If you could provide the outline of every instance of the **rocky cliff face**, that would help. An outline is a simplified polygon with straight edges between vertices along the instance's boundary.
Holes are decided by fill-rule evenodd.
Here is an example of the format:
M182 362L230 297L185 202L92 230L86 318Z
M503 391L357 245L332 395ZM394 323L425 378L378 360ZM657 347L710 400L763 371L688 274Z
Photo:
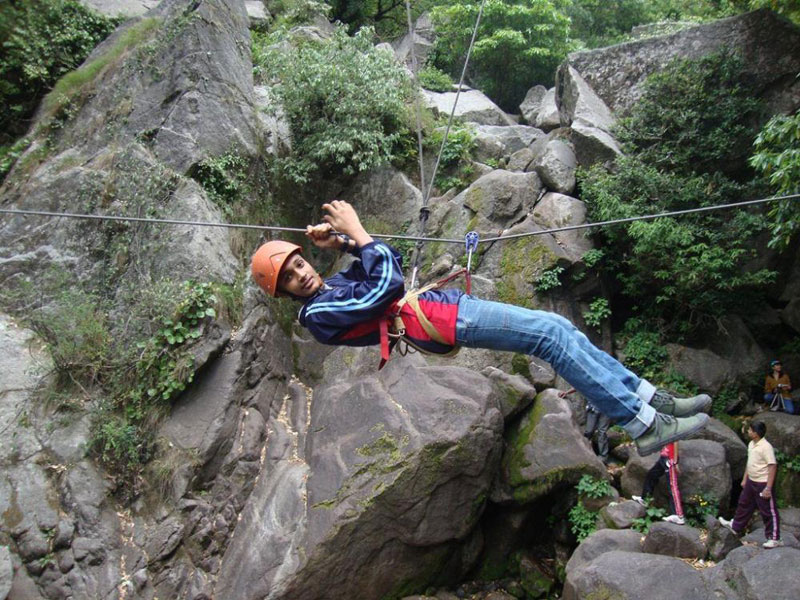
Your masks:
M145 471L126 503L95 459L86 456L97 396L76 393L68 411L43 401L39 386L53 369L41 340L8 315L0 315L0 515L0 597L15 600L98 598L275 599L398 598L436 586L453 586L476 569L488 577L502 570L522 547L527 553L518 562L530 598L551 588L555 576L551 565L529 552L532 547L564 560L576 543L565 522L581 475L608 476L576 424L583 402L557 397L568 385L541 361L485 351L463 352L454 360L396 356L379 374L375 349L321 348L290 323L296 306L268 301L250 285L236 286L257 239L226 229L44 220L4 216L0 226L0 279L7 290L37 286L36 306L46 306L58 291L42 282L77 283L107 300L111 332L124 332L132 309L154 282L194 280L230 283L244 314L205 319L201 338L189 347L194 380L153 426L159 450L152 463L164 469ZM302 212L297 200L275 194L261 162L286 144L284 125L259 111L269 90L254 90L246 3L226 0L166 0L144 16L127 22L88 58L92 76L42 108L30 135L33 142L0 189L2 207L224 221L226 208L203 183L203 165L227 155L245 164L252 183L241 200L246 218L258 219L267 210ZM469 229L499 233L533 232L585 222L585 206L574 196L576 166L612 158L620 151L608 130L626 95L601 82L603 71L573 56L560 74L559 86L525 117L543 128L516 124L474 93L477 108L462 115L479 123L480 150L505 169L476 165L477 177L466 190L432 199L429 234L459 238ZM556 311L582 325L587 302L601 293L600 283L583 261L592 244L578 232L561 232L481 247L473 285L480 296ZM626 577L631 563L683 581L690 598L721 589L731 598L746 598L724 582L741 581L740 589L758 589L758 550L700 576L672 555L677 547L705 556L699 537L668 530L653 537L646 552L606 535L582 548L586 565L569 568L566 597L587 599L599 584L621 595L646 595L641 578ZM370 227L413 233L422 195L407 175L386 167L359 176L341 196L354 202ZM743 444L720 424L721 430L687 446L685 495L710 493L727 503L731 467L741 476ZM425 247L423 278L452 272L464 257L463 246L436 244ZM540 293L534 282L557 266L578 282L556 293ZM623 491L636 490L646 465L633 451ZM797 568L800 552L787 547L773 582ZM627 504L606 520L614 527L629 525L637 508ZM722 39L738 39L740 20L709 26ZM647 46L614 49L620 66ZM657 39L648 43L654 56L678 43ZM761 32L774 20L768 13L755 13L765 24L744 27ZM23 311L26 296L16 295L6 310ZM792 436L781 428L781 448L790 453ZM800 527L787 511L787 534ZM440 94L434 103L445 108L452 99ZM738 357L718 352L725 367ZM774 97L792 97L791 85ZM604 336L583 326L601 344Z

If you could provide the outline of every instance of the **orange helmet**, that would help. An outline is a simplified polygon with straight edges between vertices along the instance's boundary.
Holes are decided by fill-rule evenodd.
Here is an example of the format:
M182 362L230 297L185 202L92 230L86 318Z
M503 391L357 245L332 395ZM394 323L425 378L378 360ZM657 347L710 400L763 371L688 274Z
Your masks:
M301 247L292 243L280 240L275 240L263 244L252 257L251 264L251 271L253 278L260 287L269 295L275 297L279 295L277 287L278 279L283 264L296 253L301 252Z

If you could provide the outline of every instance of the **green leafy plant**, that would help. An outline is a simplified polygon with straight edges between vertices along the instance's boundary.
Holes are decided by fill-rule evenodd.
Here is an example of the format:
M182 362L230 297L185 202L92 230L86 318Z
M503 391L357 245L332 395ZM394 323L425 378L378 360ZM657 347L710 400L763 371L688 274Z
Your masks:
M372 30L364 28L351 38L339 27L330 40L321 42L297 40L293 46L284 31L268 36L253 34L254 73L257 81L269 81L276 104L275 111L280 110L289 123L292 139L291 153L275 161L276 172L289 180L300 184L341 174L352 175L390 161L407 127L406 103L411 97L410 79L391 54L372 45Z
M584 474L581 478L576 486L576 489L580 496L591 498L600 498L609 496L613 493L613 489L610 483L604 479L598 479L589 474Z
M230 213L232 205L242 197L248 190L247 176L248 160L237 153L227 153L220 156L204 160L195 167L191 175L203 188L208 194L210 199L223 209L226 213Z
M587 509L580 500L569 512L569 519L571 526L571 530L579 542L583 541L587 537L596 530L597 512Z
M562 266L556 266L542 272L535 285L535 289L540 292L546 292L560 286L561 282L559 278L564 269Z
M642 320L634 318L628 320L623 328L622 337L625 341L623 348L624 362L631 370L650 380L654 380L661 371L666 362L668 355L659 333L646 329Z
M701 528L705 528L705 517L708 515L714 517L719 514L719 500L701 493L698 493L685 498L683 503L684 513L689 524L694 527Z
M738 389L732 385L726 385L714 395L712 407L712 416L717 417L726 413L726 407L738 397Z
M776 459L780 467L792 471L796 473L800 473L800 454L794 455L789 455L776 449L775 452Z
M582 258L584 265L588 268L592 268L599 264L603 258L605 254L603 250L596 248L592 248L585 253Z
M632 523L632 529L645 534L649 532L649 530L653 523L660 521L667 515L667 511L664 509L650 505L646 509L645 517L634 519Z
M784 195L800 193L800 110L791 116L780 115L772 118L764 127L754 141L754 153L749 162L754 169L765 176L777 194ZM769 243L774 247L785 248L800 227L800 209L796 200L785 200L773 204L769 212L772 237Z
M611 315L611 311L606 298L598 297L590 303L588 310L583 313L583 317L588 325L598 330L602 330L602 325Z
M417 78L421 87L425 89L437 92L447 92L453 90L454 83L451 77L447 74L433 66L426 66L419 71Z

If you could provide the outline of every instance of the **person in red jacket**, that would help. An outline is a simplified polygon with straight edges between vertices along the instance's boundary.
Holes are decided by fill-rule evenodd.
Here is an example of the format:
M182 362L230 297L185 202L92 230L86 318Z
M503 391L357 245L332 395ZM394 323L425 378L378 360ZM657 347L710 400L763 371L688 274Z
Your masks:
M608 354L597 348L571 322L554 313L531 310L507 304L482 300L454 289L432 289L413 297L405 296L402 261L398 252L383 242L374 240L364 229L356 212L349 203L336 200L323 205L324 223L307 227L306 234L316 247L347 252L358 258L349 267L325 280L304 257L299 246L279 239L262 245L253 256L251 269L254 280L270 296L287 295L303 302L298 321L322 344L361 346L381 344L384 358L389 358L385 343L390 336L401 337L421 350L443 354L461 346L526 353L547 360L558 373L604 414L621 425L635 441L640 454L650 454L670 442L690 435L706 426L711 399L707 394L685 399L675 398L634 374Z
M633 495L632 499L642 505L647 506L659 479L664 473L668 473L670 515L663 517L664 521L670 522L680 525L686 524L677 477L679 473L679 456L677 443L669 443L661 449L659 459L648 472L645 479L641 496Z

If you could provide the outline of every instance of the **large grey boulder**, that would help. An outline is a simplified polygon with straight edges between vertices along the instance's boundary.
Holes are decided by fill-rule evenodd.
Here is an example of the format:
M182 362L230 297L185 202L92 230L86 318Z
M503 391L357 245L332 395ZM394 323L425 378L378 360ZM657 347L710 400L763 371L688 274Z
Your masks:
M704 524L707 531L706 546L707 544L709 559L716 561L721 561L734 549L740 547L742 543L739 537L729 529L721 525L717 517L712 515L706 515Z
M46 597L102 597L113 593L122 575L119 568L119 518L106 501L111 488L92 462L84 458L85 450L68 462L62 462L45 444L53 428L48 426L48 414L42 408L35 393L42 376L53 367L41 344L30 331L20 328L8 316L0 315L0 428L7 443L0 444L0 461L4 466L0 480L0 538L7 540L10 559L18 565L10 594L11 598L39 598L31 577L61 590L58 594L46 592ZM105 549L102 554L83 560L65 576L55 565L66 557L71 558L85 540L86 545ZM76 526L83 532L76 550ZM84 436L82 443L85 449L87 440ZM116 560L106 559L107 554Z
M72 116L62 124L45 160L29 162L26 174L13 169L0 190L6 206L23 208L141 215L213 221L224 220L221 210L211 202L197 183L185 177L203 160L234 151L254 158L261 153L261 126L255 110L247 18L242 4L211 0L197 4L167 0L151 11L149 20L131 20L98 47L87 61L102 60L124 43L132 29L141 30L142 45L128 48L74 98ZM213 279L234 282L236 261L231 250L231 234L219 228L176 227L168 228L72 221L54 228L49 220L5 219L0 230L0 275L38 276L52 268L76 274L75 280L99 286L108 284L110 264L123 285L141 286L141 279ZM32 129L34 139L51 116L43 109ZM29 152L42 144L36 140Z
M133 48L123 66L107 71L97 83L92 101L83 106L74 118L74 126L61 142L81 149L88 155L108 146L110 131L118 143L129 143L137 139L146 139L150 149L160 161L182 174L207 157L225 154L235 147L249 155L258 154L259 130L255 116L252 65L249 50L249 23L244 3L226 3L216 0L193 4L177 0L167 0L149 13L147 17L160 19L161 27L153 30L148 54L142 56ZM119 30L97 47L87 60L102 56L118 43L125 31ZM154 78L142 78L142 69L151 69ZM139 69L131 68L136 61L144 61ZM170 35L158 34L171 27Z
M755 418L765 423L767 430L765 437L772 444L774 448L790 456L800 454L800 434L800 415L791 415L781 412L764 412L758 414Z
M792 600L797 597L797 573L800 566L800 550L786 547L768 550L750 546L733 550L726 559L704 575L708 583L709 597L754 600Z
M581 121L572 122L569 132L569 138L574 148L576 157L579 164L585 168L597 163L609 163L622 153L620 146L614 137L603 129L589 125Z
M717 335L713 336L709 345L703 348L692 348L675 344L666 344L671 368L697 385L701 389L713 394L729 383L735 382L745 376L761 372L768 359L763 350L740 318L736 317L725 317L721 323L721 328Z
M747 460L747 446L742 440L736 432L719 420L712 417L704 428L695 434L692 438L709 440L720 443L724 447L726 459L731 469L731 476L733 481L737 482L741 480L744 474Z
M532 164L545 186L552 191L568 195L574 192L576 184L577 161L573 148L565 141L557 138L539 141L531 148L535 157Z
M541 129L525 125L477 125L475 129L476 142L477 146L476 158L480 160L487 158L499 159L505 156L509 156L520 150L529 146L538 139L542 138L546 135Z
M585 473L599 479L607 478L604 466L592 450L574 421L568 402L559 397L556 390L550 389L538 395L533 406L506 434L506 447L497 481L491 492L491 498L494 502L524 504L529 503L559 488L575 485Z
M558 106L556 100L556 88L550 88L543 97L539 105L539 110L537 115L535 121L528 121L533 125L547 132L560 127L560 115Z
M674 58L696 59L726 48L736 49L745 62L746 77L767 100L774 112L791 112L798 107L798 83L795 77L800 70L800 55L795 51L800 45L800 28L765 8L749 13L682 30L673 34L620 44L595 50L572 53L567 60L568 64L579 72L589 85L614 113L620 115L629 110L641 95L644 81L648 75L659 71ZM795 82L787 87L786 81Z
M643 518L646 513L645 507L632 500L623 500L625 501L610 504L602 508L599 512L597 522L598 528L623 529L629 529L637 519Z
M595 128L610 133L615 123L612 113L603 101L592 89L575 69L566 62L559 67L556 76L556 100L559 107L560 121L561 126L567 127L577 123L589 127Z
M602 555L585 565L568 573L562 596L563 600L590 600L598 597L627 599L672 600L677 597L686 600L709 600L701 573L677 558L649 554L618 551L612 551Z
M541 85L536 85L528 90L524 99L519 108L521 115L526 123L535 124L543 99L547 92L547 88Z
M352 203L361 216L362 222L367 230L374 233L416 234L419 230L419 211L422 206L422 192L411 183L406 175L390 166L383 166L361 174L340 198Z
M127 17L125 18L137 17L145 14L159 3L158 0L81 0L81 3L101 14L113 17Z
M418 69L424 65L429 54L432 50L436 39L436 35L429 13L424 13L418 17L414 24L413 33L407 33L402 37L394 42L392 44L397 60L412 70L414 61Z
M461 231L475 230L482 231L501 230L533 209L542 188L541 179L534 173L515 173L497 169L473 182L468 189L462 192L450 202L444 220L446 225L453 220L466 221L465 226Z
M484 94L478 90L462 89L461 93L453 92L447 92L441 93L423 90L424 97L427 104L435 113L448 117L451 113L455 103L455 111L454 116L464 121L487 125L506 125L510 126L517 124L510 117Z
M651 525L642 547L643 552L677 557L681 558L704 559L707 553L707 549L699 530L685 525L679 525L667 522L658 522Z
M585 204L576 198L558 192L547 192L535 206L532 216L535 223L547 229L555 229L570 226L586 224L587 209ZM570 262L578 262L587 252L593 248L593 244L581 230L569 230L567 231L560 231L553 234L556 244L564 249L564 254L569 258Z
M731 480L730 469L727 462L725 450L721 444L710 440L686 440L679 443L680 461L679 485L684 502L693 495L700 494L709 499L718 500L721 508L727 507L730 496ZM644 481L647 472L658 459L658 454L641 457L635 452L629 460L621 480L623 494L627 496L640 495ZM656 500L666 505L667 489L666 473L658 483L655 492Z
M0 600L6 600L12 585L14 573L11 557L8 547L4 546L0 546Z
M451 567L453 578L470 567L476 557L473 533L500 456L502 419L495 390L487 378L463 369L419 366L419 362L395 357L381 373L354 382L343 379L313 391L304 445L274 458L270 476L260 478L243 512L221 565L217 589L229 597L312 598L352 598L367 589L376 596L390 595L404 586L425 587L434 575L431 564Z
M639 532L629 529L601 529L596 531L583 540L575 550L567 563L565 568L567 575L592 561L599 556L611 551L642 552L643 535Z

